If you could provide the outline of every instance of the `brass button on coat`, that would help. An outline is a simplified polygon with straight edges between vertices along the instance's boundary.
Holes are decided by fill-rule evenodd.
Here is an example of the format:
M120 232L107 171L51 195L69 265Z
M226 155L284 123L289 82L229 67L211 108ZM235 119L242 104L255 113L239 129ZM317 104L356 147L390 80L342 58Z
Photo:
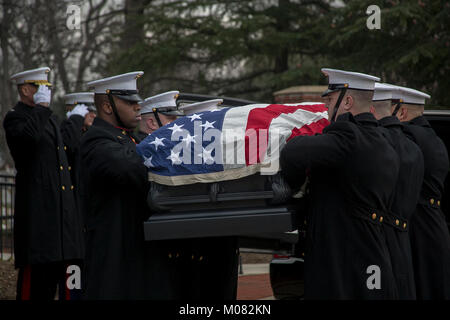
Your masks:
M70 167L69 165L68 170L71 171L71 166Z
M67 148L68 147L64 146L64 150L67 150Z
M63 166L60 166L60 170L63 171Z
M381 222L383 222L383 217L381 216L379 220Z
M62 186L62 190L64 191L65 190L65 186Z
M403 227L405 230L407 226L406 221L403 225Z
M435 201L433 198L431 199L430 200L430 204L433 205Z
M395 221L395 223L398 227L400 223L400 222L397 218Z
M74 188L73 184L70 188L72 191Z
M376 213L373 213L372 215L372 219L375 220L377 217Z

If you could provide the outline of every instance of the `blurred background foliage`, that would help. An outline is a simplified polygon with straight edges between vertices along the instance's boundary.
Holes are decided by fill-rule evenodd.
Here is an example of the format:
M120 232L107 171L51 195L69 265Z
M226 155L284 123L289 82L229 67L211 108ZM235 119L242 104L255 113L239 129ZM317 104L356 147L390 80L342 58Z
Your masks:
M271 103L273 92L290 86L326 84L326 78L319 72L322 67L338 68L377 75L385 82L416 88L432 95L429 106L450 107L450 2L434 0L360 0L259 0L255 1L235 0L30 0L0 0L0 43L1 49L0 82L0 118L17 102L17 93L9 80L10 74L31 68L45 66L52 68L51 79L55 85L53 109L64 117L61 96L70 92L87 90L85 85L88 81L125 72L141 70L146 74L140 79L139 86L143 97L170 90L195 93L230 96ZM369 30L366 25L368 7L375 4L381 8L381 29ZM66 9L71 5L80 6L80 30L71 30L68 25L73 17ZM7 158L2 129L0 135L0 168Z

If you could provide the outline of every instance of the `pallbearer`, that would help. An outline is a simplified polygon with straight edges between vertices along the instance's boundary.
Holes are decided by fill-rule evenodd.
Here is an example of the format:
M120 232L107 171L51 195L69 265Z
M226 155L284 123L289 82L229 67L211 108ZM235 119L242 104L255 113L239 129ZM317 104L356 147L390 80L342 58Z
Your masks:
M391 209L392 213L385 216L383 225L386 235L396 282L399 294L399 299L415 299L416 297L412 257L408 229L416 207L418 202L424 173L424 162L422 153L418 146L404 134L405 129L403 124L396 117L392 115L393 112L401 102L400 89L399 87L387 84L376 83L371 111L382 127L384 127L400 160L400 169L394 197ZM386 162L385 166L391 165Z
M142 140L148 135L163 126L176 120L178 116L182 116L184 114L178 110L177 103L176 101L179 95L179 91L171 91L163 93L147 98L140 102L141 108L141 121L139 127L138 137Z
M331 69L322 69L329 81L329 88L324 94L327 99L326 103L331 124L323 130L323 134L314 136L298 136L289 141L282 151L280 161L284 175L291 186L296 189L302 185L307 175L310 177L310 199L305 260L305 298L312 299L392 299L398 296L383 228L384 218L389 211L396 185L399 168L398 157L378 126L378 122L369 111L371 107L375 83L379 78L364 74Z
M441 207L442 196L444 191L444 182L449 170L449 160L447 150L443 142L437 135L423 115L425 100L431 98L427 94L413 89L400 87L402 102L396 113L397 117L404 123L407 132L417 144L423 153L425 169L424 174L424 179L421 189L419 202L410 224L410 233L417 293L417 299L450 299L450 238L448 228Z

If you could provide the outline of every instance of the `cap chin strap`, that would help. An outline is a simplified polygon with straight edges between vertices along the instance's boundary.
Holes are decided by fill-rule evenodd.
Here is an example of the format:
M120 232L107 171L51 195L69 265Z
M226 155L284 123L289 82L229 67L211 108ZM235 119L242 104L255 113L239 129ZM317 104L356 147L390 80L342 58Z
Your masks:
M153 108L153 110L152 110L154 114L158 124L160 128L163 126L162 123L158 114L158 112L157 108Z
M402 100L398 101L394 110L392 114L392 116L396 116L402 103Z
M347 90L347 87L343 87L345 88L340 89L340 94L336 103L333 111L333 115L331 119L331 121L332 123L336 121L337 112L344 96Z
M126 127L121 119L119 115L114 101L113 96L111 93L108 93L107 95L111 106L117 122L120 127L126 128Z

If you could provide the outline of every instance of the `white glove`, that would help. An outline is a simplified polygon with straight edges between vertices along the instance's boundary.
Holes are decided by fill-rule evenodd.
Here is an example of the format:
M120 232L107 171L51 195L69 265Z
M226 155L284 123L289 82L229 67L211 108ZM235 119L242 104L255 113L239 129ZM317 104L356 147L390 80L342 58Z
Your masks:
M83 117L84 118L85 116L89 111L87 106L83 104L78 104L74 109L66 113L67 118L70 118L70 116L75 115L79 115Z
M34 94L33 99L35 104L41 104L43 103L50 104L51 98L51 93L50 89L46 86L44 85L40 85L37 92Z

